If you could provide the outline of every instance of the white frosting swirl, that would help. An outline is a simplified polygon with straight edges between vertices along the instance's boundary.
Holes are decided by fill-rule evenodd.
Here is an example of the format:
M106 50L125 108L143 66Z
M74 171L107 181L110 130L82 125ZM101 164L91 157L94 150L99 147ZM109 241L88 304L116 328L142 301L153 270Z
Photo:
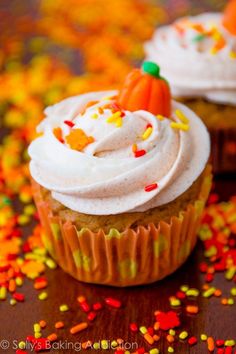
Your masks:
M127 212L143 211L170 202L187 190L202 172L208 160L210 147L208 132L199 118L190 110L186 107L173 101L173 109L172 118L178 121L177 117L174 112L179 108L189 119L189 131L174 129L170 126L172 120L166 118L161 120L149 112L141 110L134 112L125 111L125 115L122 119L123 123L121 127L106 121L111 114L110 108L104 109L97 119L93 119L94 113L98 113L98 107L112 102L108 99L103 99L118 93L113 91L90 93L67 99L51 107L47 108L45 112L47 116L37 129L44 134L32 142L29 148L29 154L31 158L30 169L32 176L38 183L51 191L54 198L70 209L87 214L102 215L117 214ZM94 136L94 141L85 147L83 151L72 150L69 146L60 142L53 133L53 128L60 126L64 137L73 129L81 129L89 136ZM138 150L145 150L146 154L135 159L132 149L134 143L138 145ZM142 135L148 124L152 126L152 134L144 141ZM99 99L98 103L86 109L83 115L79 113L87 103ZM159 187L149 192L145 191L145 186L156 183ZM75 124L72 129L64 123L65 119L71 121Z
M222 25L222 14L216 13L206 13L194 17L182 18L178 20L172 25L162 27L156 30L151 40L145 43L146 58L159 64L162 70L162 75L167 78L171 86L173 95L179 97L204 97L212 101L229 104L236 105L236 37L228 32ZM201 25L205 31L216 31L211 35L205 35L201 36L201 31L197 31L193 25ZM226 43L213 55L212 51L219 38Z

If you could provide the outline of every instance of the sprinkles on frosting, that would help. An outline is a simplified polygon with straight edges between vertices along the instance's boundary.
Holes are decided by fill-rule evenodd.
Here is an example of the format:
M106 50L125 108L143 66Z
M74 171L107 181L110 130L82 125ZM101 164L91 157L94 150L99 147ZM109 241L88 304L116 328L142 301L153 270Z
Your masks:
M70 147L70 148L74 150L81 151L89 144L94 142L94 138L91 136L87 136L83 130L81 129L72 129L70 133L65 137L67 143Z

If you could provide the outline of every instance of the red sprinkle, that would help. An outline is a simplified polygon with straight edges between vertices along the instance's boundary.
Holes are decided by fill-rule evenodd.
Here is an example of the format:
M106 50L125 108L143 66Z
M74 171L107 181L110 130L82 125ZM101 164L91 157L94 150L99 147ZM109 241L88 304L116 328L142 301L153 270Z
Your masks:
M216 340L216 345L217 347L221 347L224 346L224 340Z
M142 347L140 348L138 348L136 352L139 354L144 354L145 353L145 349Z
M72 127L70 128L74 127L75 124L71 121L65 120L64 123L70 127Z
M141 157L142 156L146 154L146 151L144 150L139 150L134 152L135 158Z
M93 305L93 310L97 311L102 309L102 304L98 302L94 304Z
M224 349L221 348L217 350L217 354L224 354Z
M82 311L87 312L91 311L90 310L90 307L88 303L85 301L83 302L82 302L79 304L82 310Z
M225 350L224 354L232 354L233 350L232 347L226 347Z
M188 344L191 345L195 345L197 342L197 338L193 336L188 339Z
M25 300L25 296L23 294L19 293L14 293L13 296L13 298L19 302L23 302Z
M213 274L209 273L208 272L205 276L206 283L207 281L208 283L213 281L214 277Z
M131 323L130 326L129 325L131 331L133 332L137 332L138 331L138 327L136 323Z
M185 299L186 298L186 294L184 292L180 291L179 290L176 294L176 297L179 299Z
M146 126L146 129L151 128L152 128L152 124L148 123Z
M149 192L158 188L158 184L156 183L152 183L154 184L151 184L147 186L145 186L145 191L148 192Z
M92 311L91 312L90 311L87 317L87 318L89 321L93 321L96 317L97 316L96 312Z
M105 300L106 304L114 308L120 308L121 306L121 302L118 300L114 298L105 298Z
M17 349L16 352L16 354L27 354L27 352L19 349Z

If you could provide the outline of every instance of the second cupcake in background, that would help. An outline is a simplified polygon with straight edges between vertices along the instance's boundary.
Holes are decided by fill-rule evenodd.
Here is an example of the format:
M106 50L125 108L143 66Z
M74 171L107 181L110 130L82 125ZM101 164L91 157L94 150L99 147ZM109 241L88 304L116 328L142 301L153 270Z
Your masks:
M62 268L79 280L87 282L118 286L127 286L154 282L173 272L187 259L197 240L197 231L202 213L211 185L211 175L210 168L207 164L209 155L209 136L204 124L189 108L172 100L168 83L160 74L159 66L150 62L144 62L142 69L134 69L128 76L121 91L94 92L70 98L46 109L46 118L38 128L41 135L29 146L29 153L31 158L30 169L33 179L33 191L40 218L45 230L43 239L46 247Z
M185 103L201 117L210 131L212 140L212 159L214 170L220 172L236 171L236 0L231 0L223 13L205 13L197 16L181 18L171 25L157 29L150 41L145 44L146 58L160 64L162 68L163 75L169 80L174 97Z

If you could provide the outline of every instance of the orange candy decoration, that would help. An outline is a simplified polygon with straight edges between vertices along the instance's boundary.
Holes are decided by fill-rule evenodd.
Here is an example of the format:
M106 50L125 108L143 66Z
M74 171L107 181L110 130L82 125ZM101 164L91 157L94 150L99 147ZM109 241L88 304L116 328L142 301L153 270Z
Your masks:
M83 130L81 129L72 129L69 135L66 136L66 141L69 146L73 149L78 151L82 151L87 145L93 142L94 142L94 138L91 136L87 136Z
M223 17L223 24L224 26L231 34L236 35L236 0L230 0L228 3L228 4L225 9Z
M126 78L124 86L121 90L118 96L118 103L122 108L130 111L145 110L150 112L156 115L162 115L169 118L171 111L171 97L169 85L165 79L160 76L160 69L158 65L152 62L143 62L142 69L135 69L131 71Z

